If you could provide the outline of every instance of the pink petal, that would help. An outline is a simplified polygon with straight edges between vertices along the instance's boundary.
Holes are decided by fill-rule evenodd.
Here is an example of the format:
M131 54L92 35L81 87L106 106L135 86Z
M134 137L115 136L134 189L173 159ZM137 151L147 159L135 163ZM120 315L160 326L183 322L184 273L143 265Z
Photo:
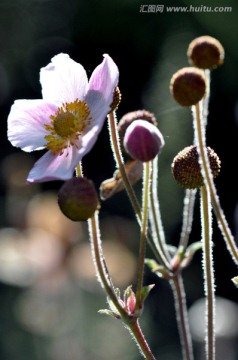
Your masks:
M54 180L66 180L70 179L73 175L76 165L80 162L79 156L75 148L71 147L67 151L68 156L66 156L66 151L61 155L54 155L50 150L38 160L28 175L27 182L30 183L42 182Z
M74 61L66 54L61 53L52 58L51 63L45 67L41 69L40 74L40 80L42 87L42 91L43 99L56 105L61 107L62 103L69 103L74 101L77 99L81 100L84 99L88 83L87 75L83 66L78 63Z
M20 148L25 151L29 152L35 150L43 149L46 142L44 136L49 133L45 129L44 124L49 123L50 119L50 115L54 114L58 108L54 105L45 103L43 100L16 100L12 106L8 118L8 138L12 145Z
M82 136L80 143L78 147L79 147L78 153L80 161L87 153L89 153L96 142L98 137L99 132L101 131L101 127L97 124L96 125L92 127L89 131Z
M113 98L113 93L115 88L118 84L119 73L118 69L116 65L109 55L105 54L103 62L98 66L95 69L89 81L88 91L85 99L88 104L90 108L91 114L95 121L99 122L101 127L102 126L101 122L103 122L110 108Z

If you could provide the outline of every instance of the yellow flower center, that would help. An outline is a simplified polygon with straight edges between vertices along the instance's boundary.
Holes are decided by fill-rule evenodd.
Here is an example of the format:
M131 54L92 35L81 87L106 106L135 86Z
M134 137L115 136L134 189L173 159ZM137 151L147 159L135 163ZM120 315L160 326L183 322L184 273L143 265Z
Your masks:
M49 150L51 150L54 155L58 154L62 155L64 150L71 146L77 146L78 140L87 126L91 123L90 111L88 106L85 101L80 101L77 99L73 102L64 104L59 108L55 114L50 116L51 121L50 124L44 124L45 128L50 134L45 136L47 142L45 146Z

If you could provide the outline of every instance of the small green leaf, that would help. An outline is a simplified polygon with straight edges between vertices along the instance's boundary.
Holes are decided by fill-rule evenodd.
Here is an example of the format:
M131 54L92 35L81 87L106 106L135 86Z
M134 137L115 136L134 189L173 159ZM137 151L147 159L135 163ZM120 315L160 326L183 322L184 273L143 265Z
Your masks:
M151 270L153 272L160 271L158 270L162 267L159 265L158 265L156 261L152 259L145 259L145 263Z
M119 314L107 309L102 309L98 311L98 313L108 315L113 317L117 319L120 319L121 318Z
M145 264L149 267L151 271L157 275L162 278L169 279L171 274L169 272L166 268L158 264L157 263L155 260L151 259L145 259Z
M145 300L154 286L155 286L155 284L151 284L151 285L146 286L141 289L140 298L142 303L144 303Z

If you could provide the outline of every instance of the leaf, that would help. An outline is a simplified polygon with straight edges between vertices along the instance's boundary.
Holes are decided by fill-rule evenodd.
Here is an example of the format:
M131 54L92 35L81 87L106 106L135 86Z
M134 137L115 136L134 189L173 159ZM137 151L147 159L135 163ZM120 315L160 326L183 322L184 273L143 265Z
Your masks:
M140 298L142 303L144 303L144 302L148 296L150 292L153 288L156 285L154 284L150 284L150 285L143 287L140 294Z
M121 317L119 314L107 309L102 309L98 311L98 313L108 315L113 317L117 319L120 319Z
M160 277L165 279L169 279L171 276L171 275L168 270L164 267L158 264L157 263L155 260L151 259L145 259L145 264L149 267L151 271Z

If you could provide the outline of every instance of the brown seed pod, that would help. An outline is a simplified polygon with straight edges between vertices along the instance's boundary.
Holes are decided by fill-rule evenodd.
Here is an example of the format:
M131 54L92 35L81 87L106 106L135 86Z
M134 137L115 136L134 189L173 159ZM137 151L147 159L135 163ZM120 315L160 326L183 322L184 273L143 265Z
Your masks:
M170 84L170 89L171 93L174 98L180 105L188 107L195 105L203 98L206 92L206 79L205 75L203 71L194 67L186 67L179 70L172 76Z
M187 53L188 58L190 63L195 66L204 69L214 69L219 66L223 64L225 55L223 46L221 44L218 40L210 36L200 36L202 37L195 38L189 45Z
M194 145L185 148L176 155L171 166L173 175L175 179L181 186L185 188L192 189L199 188L204 185L203 177L202 176L199 161L199 156L197 151L197 147ZM207 147L208 156L212 173L214 178L219 174L220 168L220 162L219 158L215 152L209 147Z

